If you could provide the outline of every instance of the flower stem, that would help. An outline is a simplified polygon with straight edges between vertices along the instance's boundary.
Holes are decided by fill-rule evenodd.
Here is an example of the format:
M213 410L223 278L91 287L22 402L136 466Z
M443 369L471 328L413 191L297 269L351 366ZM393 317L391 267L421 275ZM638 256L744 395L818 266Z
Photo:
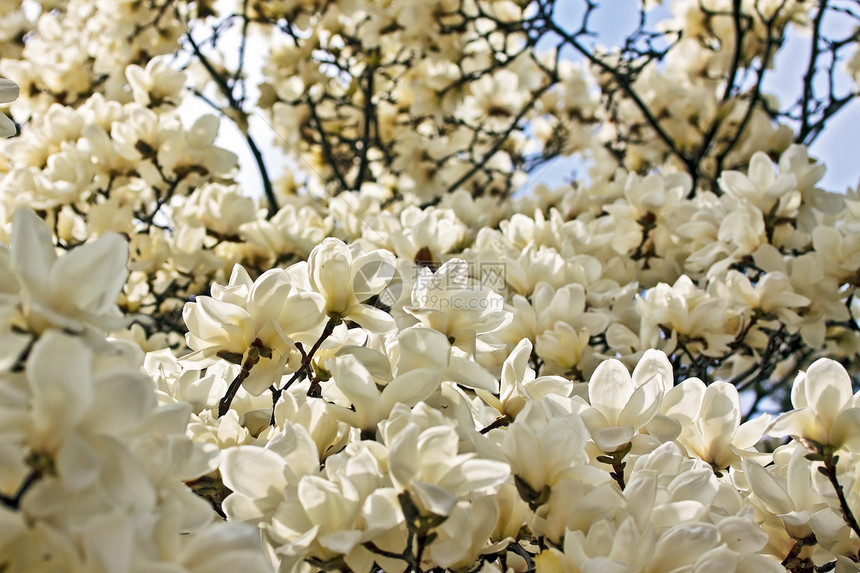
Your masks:
M826 476L835 490L842 512L842 516L847 525L860 537L860 525L853 513L844 494L843 487L838 481L836 467L838 460L838 456L833 455L829 456L824 456L823 463L823 467L819 467L819 471Z

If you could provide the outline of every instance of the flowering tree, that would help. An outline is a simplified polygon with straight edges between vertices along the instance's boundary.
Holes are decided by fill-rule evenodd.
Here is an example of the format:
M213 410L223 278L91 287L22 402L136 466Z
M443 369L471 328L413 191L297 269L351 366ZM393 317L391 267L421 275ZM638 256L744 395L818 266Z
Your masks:
M825 167L806 150L856 95L860 72L858 6L846 0L682 0L641 3L638 23L620 46L603 48L593 40L601 7L589 0L0 0L0 97L12 118L0 123L0 341L0 571L176 572L267 571L674 572L857 571L860 565L860 393L854 393L860 348L855 291L860 285L860 196L819 188ZM797 98L782 103L766 91L775 60L789 33L807 44L807 58L797 69ZM215 143L221 121L232 123L253 160L241 173L259 180L258 193L240 187L237 155ZM574 157L585 172L553 188L527 182L558 157ZM266 159L273 146L284 151L280 166ZM192 122L185 109L210 111Z

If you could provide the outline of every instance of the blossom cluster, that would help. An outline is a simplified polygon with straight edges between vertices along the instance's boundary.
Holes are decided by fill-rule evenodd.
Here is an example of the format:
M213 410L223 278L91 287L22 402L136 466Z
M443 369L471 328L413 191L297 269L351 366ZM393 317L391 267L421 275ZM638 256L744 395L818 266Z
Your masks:
M860 561L860 395L854 382L860 351L856 295L860 280L860 194L822 189L823 166L804 145L842 105L824 106L810 65L796 134L761 83L788 29L807 27L821 41L828 3L708 0L642 3L642 21L661 13L658 32L634 34L623 49L585 48L592 2L578 31L560 25L554 0L145 1L0 1L0 103L11 104L0 125L0 250L0 571L189 572L222 571L390 571L555 572L857 571ZM528 170L564 153L585 160L588 174L551 188L540 183L519 193ZM255 158L263 196L241 188L238 155L215 141L223 121L233 122ZM250 120L266 118L292 162L275 174ZM822 43L837 64L842 48L856 49L857 35ZM259 85L253 87L250 51L265 44ZM238 59L220 51L230 33L239 34ZM188 102L208 105L212 113L189 120ZM856 54L845 71L856 77Z

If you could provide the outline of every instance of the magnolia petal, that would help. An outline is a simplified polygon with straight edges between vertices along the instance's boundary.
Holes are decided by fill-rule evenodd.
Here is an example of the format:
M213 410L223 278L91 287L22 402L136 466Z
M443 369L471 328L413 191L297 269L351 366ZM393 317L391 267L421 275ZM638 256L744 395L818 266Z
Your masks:
M398 403L402 403L411 407L418 403L426 400L439 390L442 380L442 374L437 370L430 368L424 368L411 371L396 377L385 387L382 393L382 411L386 414Z
M736 516L730 516L723 519L717 524L721 534L721 539L729 548L738 553L743 554L751 554L759 551L765 546L768 540L768 535L760 528L750 521Z
M18 208L13 218L13 226L10 249L13 263L19 278L28 291L42 292L47 287L49 274L52 267L57 259L50 231L41 219L30 210L26 208Z
M818 418L812 408L802 408L781 414L772 424L768 430L768 435L775 437L781 437L789 435L797 437L803 437L823 443L828 442L828 436L824 433Z
M133 521L120 513L104 513L93 517L87 521L86 532L84 539L88 561L98 570L120 573L128 573L131 569L131 561L134 538Z
M628 483L624 491L624 495L627 500L627 510L640 530L644 530L647 524L655 503L657 492L657 476L656 472L645 470L635 472Z
M465 480L462 484L461 490L463 494L497 486L504 482L510 474L511 470L510 466L506 463L496 461L479 459L472 459L466 461L460 466L459 470Z
M723 191L741 199L747 199L756 197L759 193L757 186L745 175L738 171L724 171L718 179L718 184Z
M18 133L18 128L14 121L13 121L7 116L1 113L0 114L0 138L8 138L13 136Z
M354 355L343 355L334 361L331 368L332 378L335 384L355 406L370 409L375 407L380 394L375 381L367 370Z
M668 416L658 413L645 426L647 433L662 442L669 442L675 440L681 434L682 428L681 423L677 420Z
M286 335L297 341L312 345L319 336L324 323L325 299L316 292L298 292L289 294L283 302L277 320Z
M97 439L97 446L103 460L107 462L102 465L100 481L108 497L117 500L122 500L127 511L140 514L148 514L153 511L157 500L157 495L153 484L139 461L126 446L111 438L105 438Z
M397 273L396 260L393 254L383 249L378 249L354 258L352 265L353 272L352 287L357 301L362 302L373 296L378 294L387 286Z
M830 426L838 413L844 408L851 399L853 394L851 380L845 368L839 363L831 359L823 358L815 361L807 370L805 378L802 382L807 404L816 411L826 426Z
M631 441L635 433L633 426L621 426L614 427L591 429L591 436L594 441L601 450L606 453L610 453L614 452Z
M785 568L775 559L762 555L755 554L751 555L746 555L738 565L734 573L785 573ZM839 571L838 566L836 571ZM850 572L850 569L845 570Z
M732 441L732 444L739 449L746 449L750 448L759 442L766 431L772 420L770 414L763 414L742 424L738 428Z
M383 310L364 304L357 304L352 306L343 314L344 318L348 318L371 332L384 333L392 331L396 329L396 323L393 317Z
M351 292L349 286L346 282L351 275L350 265L352 258L347 245L338 239L329 237L311 251L308 259L309 271L309 277L312 287L326 299L326 312L343 313L347 308Z
M410 490L415 494L423 509L437 515L444 516L450 515L457 502L457 498L450 492L438 486L417 480L412 480Z
M267 449L250 445L226 449L222 453L220 468L223 484L233 491L253 500L282 496L287 484L285 474L287 465L283 457Z
M117 299L126 281L128 274L126 264L128 257L128 246L126 241L117 234L109 232L96 240L76 248L57 260L50 272L49 278L53 293L61 300L71 300L75 306L95 314L104 314L116 306Z
M97 451L75 433L69 433L65 438L64 443L57 456L56 463L58 473L71 490L78 491L93 483L100 472L101 457Z
M318 537L319 544L325 548L336 553L347 555L360 541L362 537L362 531L352 530L347 531L339 531L324 535Z
M695 563L692 569L693 573L721 573L725 571L736 571L740 558L737 553L724 546L721 546L704 553Z
M267 562L260 545L260 536L258 531L243 524L227 522L219 522L201 531L197 531L192 535L184 537L180 552L179 561L185 565L188 571L195 573L219 573L225 571L258 571L263 572L271 570L271 564Z
M94 395L92 409L99 414L88 420L88 428L101 433L119 434L130 431L138 427L156 406L156 402L150 379L137 370L126 368L119 368L99 372L93 385Z
M451 353L450 344L442 333L428 328L414 327L402 330L397 337L400 354L397 365L398 372L402 373L416 368L431 367L445 369L448 364Z
M659 388L659 394L663 394L674 386L674 374L672 366L664 352L658 350L648 349L644 354L637 364L632 374L632 378L634 385L638 387L655 377Z
M337 528L338 524L351 521L351 516L348 510L350 504L337 484L331 482L321 476L305 476L298 482L297 494L300 504L311 523L324 526L328 529Z
M389 469L394 485L403 488L407 487L410 481L417 471L418 463L418 443L419 429L415 424L411 423L395 435L389 447Z
M849 408L839 413L834 421L830 436L830 444L837 447L843 447L847 445L854 445L860 442L860 408Z
M361 513L366 524L365 531L369 538L392 529L402 522L404 518L397 496L397 491L392 488L380 488L369 495L364 501Z
M743 470L755 495L773 512L777 514L787 514L795 510L794 504L785 490L767 470L758 464L747 460L743 460Z
M498 380L482 367L478 364L470 359L452 355L449 366L444 373L444 378L457 383L468 388L484 390L494 394L499 393L499 385Z
M20 88L14 81L0 77L0 103L10 103L19 97L20 93Z
M627 368L621 362L615 359L610 359L601 363L593 373L588 383L588 394L591 405L603 413L610 423L616 423L619 415L636 389Z
M672 571L679 567L695 563L701 555L714 548L720 543L720 533L717 527L709 524L701 523L685 523L675 526L661 536L657 543L655 552L650 568L655 571Z
M637 430L647 424L657 412L659 408L662 394L659 388L659 383L656 375L650 378L642 385L635 390L619 414L616 422L621 425L631 425Z
M91 352L79 339L49 330L34 345L27 363L27 377L33 396L33 408L39 424L55 428L61 435L84 419L94 399L92 382L91 365L92 357Z
M222 504L222 509L232 522L256 523L268 517L273 509L265 505L260 504L257 499L251 499L235 492L225 498Z
M459 437L453 429L447 426L434 426L421 432L419 436L417 444L421 458L422 465L431 467L447 465L448 461L456 456L458 451Z

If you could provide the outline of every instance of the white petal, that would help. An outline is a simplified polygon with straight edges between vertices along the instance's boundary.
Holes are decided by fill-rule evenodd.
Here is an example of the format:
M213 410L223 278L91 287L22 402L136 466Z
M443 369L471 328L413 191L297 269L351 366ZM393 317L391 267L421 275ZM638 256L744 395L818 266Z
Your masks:
M411 483L411 490L416 496L422 507L426 510L437 515L446 516L450 514L456 504L457 500L455 496L446 490L435 485L422 482L414 479Z
M808 405L813 408L816 412L829 427L836 416L845 406L852 397L852 389L851 380L845 368L839 363L831 359L823 358L815 361L807 370L803 388Z
M451 348L443 333L427 328L414 327L402 330L397 337L400 350L400 356L398 362L398 372L404 372L414 369L426 367L436 367L444 370L448 365Z
M597 367L588 383L588 393L591 405L603 413L610 423L615 423L620 413L635 390L635 386L627 369L619 360L611 359L603 362Z
M4 138L8 138L13 136L18 133L18 129L15 123L8 117L0 112L0 137Z
M0 78L0 103L10 103L19 97L20 89L16 83L10 80L4 78Z
M134 536L133 521L121 513L102 513L87 520L85 535L85 543L88 560L92 560L92 564L99 570L123 573L130 571L134 545Z
M743 469L753 491L758 498L761 499L770 510L777 514L787 514L795 510L794 504L783 487L777 481L766 469L754 462L747 460L743 460Z
M355 322L367 330L371 332L382 334L392 331L396 329L396 323L393 317L383 310L364 304L357 304L350 307L343 316Z
M644 354L637 364L633 372L632 377L635 386L639 387L652 378L655 377L662 395L674 386L674 375L672 366L664 352L652 349L648 349Z
M499 485L506 480L509 475L511 470L509 465L505 463L496 461L480 459L473 459L465 461L460 467L459 470L465 480L462 484L463 488L461 493L466 494L472 491L476 491L487 488L491 488Z
M437 369L426 368L413 370L397 377L385 387L382 393L382 412L387 413L398 403L402 403L411 407L419 402L427 400L431 396L439 389L442 381L442 375Z
M360 256L355 259L352 264L353 273L352 286L357 301L361 302L381 292L389 283L397 273L395 257L387 250L378 249Z
M764 547L768 540L768 535L759 527L747 520L734 516L730 516L721 520L718 524L721 534L722 541L727 544L729 548L741 554L751 554L757 552Z
M97 241L80 246L59 259L50 271L50 280L53 293L57 296L62 296L72 300L75 306L99 314L104 313L114 307L128 275L126 264L128 257L128 247L126 241L116 234L112 233L101 236Z
M100 472L101 460L100 454L75 433L69 433L66 437L64 443L57 456L56 462L58 473L71 490L75 491L80 490L93 483Z
M287 481L294 482L304 475L312 475L318 471L320 463L317 451L317 446L308 431L301 424L290 424L279 434L268 443L267 448L281 457L286 465L286 473Z
M718 545L720 538L719 530L715 526L702 523L684 524L675 526L660 537L651 565L652 570L671 571L678 567L695 563L702 554Z
M30 210L26 208L18 208L13 218L13 228L11 240L11 254L15 268L26 289L37 292L43 292L48 284L48 277L51 269L57 258L50 231L41 219Z
M251 499L261 499L282 496L287 484L285 477L286 463L281 456L267 449L250 445L226 449L222 453L220 468L223 483L231 490Z
M127 368L118 368L100 372L93 386L94 394L92 409L97 413L87 424L88 429L102 433L120 434L137 428L155 407L156 402L151 381L139 371Z
M614 427L594 429L591 430L591 436L599 448L606 453L611 453L617 450L622 446L630 442L635 434L635 429L631 426L623 426L619 427Z
M37 425L52 427L59 433L63 433L78 424L87 413L93 401L93 392L91 372L91 352L80 340L51 330L46 332L34 345L27 363L27 378L33 393L34 413L37 418Z
M499 392L499 383L497 379L477 363L472 360L458 356L452 356L450 360L450 365L446 370L444 375L446 380L450 380L468 388L484 390L494 394Z
M336 553L347 554L358 544L362 536L362 531L348 530L346 531L337 531L329 534L318 536L319 543L325 548Z

